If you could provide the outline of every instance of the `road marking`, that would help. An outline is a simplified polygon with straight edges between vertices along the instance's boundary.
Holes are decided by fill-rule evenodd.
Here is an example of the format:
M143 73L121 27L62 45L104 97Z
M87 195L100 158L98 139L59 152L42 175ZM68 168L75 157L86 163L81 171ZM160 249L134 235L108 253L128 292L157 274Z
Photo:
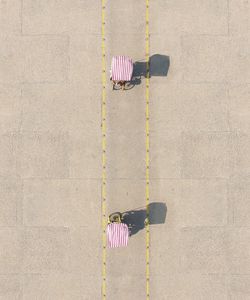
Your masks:
M146 136L146 188L145 192L146 196L146 221L147 219L146 226L146 299L149 300L150 296L150 272L149 268L150 258L150 242L149 219L149 163L150 165L149 157L150 159L149 152L149 148L150 144L149 135L150 131L149 130L149 0L146 0L146 20L145 41L146 41L145 46L146 69L146 114L145 112L146 120L145 128Z
M102 22L101 31L102 41L101 45L102 49L102 94L101 117L102 139L102 183L101 187L102 209L102 300L106 300L106 228L107 224L106 209L106 64L105 41L105 10L106 0L102 0Z

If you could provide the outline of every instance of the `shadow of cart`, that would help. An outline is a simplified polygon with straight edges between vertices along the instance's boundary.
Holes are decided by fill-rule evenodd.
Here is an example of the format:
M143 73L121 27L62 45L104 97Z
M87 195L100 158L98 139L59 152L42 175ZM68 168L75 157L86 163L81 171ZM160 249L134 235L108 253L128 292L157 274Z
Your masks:
M130 232L130 236L134 235L135 234L139 231L144 229L146 225L147 216L147 212L146 208L142 208L144 209L137 209L129 211L124 212L122 215L123 222L128 225ZM148 209L149 217L148 219L149 225L160 224L164 224L166 219L167 211L167 207L165 203L158 202L154 202L149 204Z

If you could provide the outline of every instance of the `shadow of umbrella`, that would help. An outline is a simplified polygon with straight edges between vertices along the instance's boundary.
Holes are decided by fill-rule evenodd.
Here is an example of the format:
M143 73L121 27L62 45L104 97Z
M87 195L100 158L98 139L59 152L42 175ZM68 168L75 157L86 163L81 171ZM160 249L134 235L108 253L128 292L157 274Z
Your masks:
M155 54L149 57L149 77L159 76L160 77L166 77L168 74L169 69L170 65L170 60L169 56L159 54ZM142 80L142 78L146 78L147 74L147 63L144 61L135 61L133 65L133 73L131 81L129 82L127 86L128 88L126 89L131 89L136 85L137 85L141 84Z
M156 55L152 55L149 60L150 66L150 77L155 76L163 76L161 77L167 76L170 64L170 60L168 56L165 55L155 54Z
M167 209L167 207L165 203L158 202L154 202L149 204L149 225L160 224L164 224L166 219Z

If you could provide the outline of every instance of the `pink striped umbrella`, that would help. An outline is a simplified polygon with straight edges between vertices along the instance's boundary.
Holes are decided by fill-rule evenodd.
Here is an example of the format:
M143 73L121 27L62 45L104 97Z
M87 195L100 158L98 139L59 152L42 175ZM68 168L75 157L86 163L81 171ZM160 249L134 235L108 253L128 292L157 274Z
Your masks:
M124 56L115 56L112 58L111 67L111 74L112 80L117 81L130 81L132 77L133 69L133 63L131 58Z
M127 246L128 242L129 232L128 226L126 224L122 223L109 223L107 227L107 237L108 247L111 248L118 247L122 247Z

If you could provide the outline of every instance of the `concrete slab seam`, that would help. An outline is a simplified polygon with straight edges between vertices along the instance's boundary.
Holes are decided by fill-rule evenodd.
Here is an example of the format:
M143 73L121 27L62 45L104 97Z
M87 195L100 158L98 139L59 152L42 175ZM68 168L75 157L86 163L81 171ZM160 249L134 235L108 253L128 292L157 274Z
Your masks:
M228 35L230 35L230 0L227 0L227 27Z
M22 36L23 33L23 0L20 0L20 32Z

